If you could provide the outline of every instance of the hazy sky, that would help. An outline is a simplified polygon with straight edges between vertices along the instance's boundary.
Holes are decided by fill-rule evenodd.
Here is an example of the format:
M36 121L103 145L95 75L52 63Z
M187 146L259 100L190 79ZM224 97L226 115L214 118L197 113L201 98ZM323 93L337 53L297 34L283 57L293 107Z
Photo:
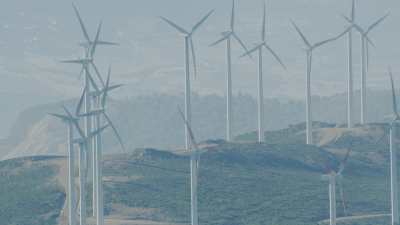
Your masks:
M225 90L225 45L212 48L207 46L220 37L220 33L228 28L231 0L114 0L86 0L75 1L92 36L100 19L104 22L103 39L119 42L119 47L99 50L96 60L98 65L104 72L111 62L114 73L114 81L127 84L116 97L147 94L157 92L177 94L183 91L183 38L161 20L157 16L165 16L187 28L191 26L210 9L216 9L215 13L196 35L195 40L200 69L199 78L193 81L194 92L223 94ZM82 56L82 50L76 45L83 37L72 9L70 1L62 0L3 0L0 10L0 72L3 80L0 84L0 100L2 108L7 108L10 101L21 108L38 103L78 96L82 81L78 80L79 66L63 65L57 61ZM339 33L345 29L346 23L340 15L350 13L351 0L268 0L268 40L289 68L285 72L268 54L265 58L265 96L303 98L305 85L305 55L303 44L290 23L290 19L295 20L312 42L323 40ZM400 20L400 2L393 0L358 0L356 20L364 27L389 11L391 15L380 27L371 33L371 38L377 46L371 49L371 66L368 78L368 88L387 89L388 79L385 71L388 65L392 65L394 72L400 77L400 68L397 64L400 54L400 49L397 42L400 38L400 31L397 27ZM346 41L343 39L315 52L312 80L313 95L330 95L346 91L347 70L346 66L347 58ZM263 0L237 0L237 32L250 48L260 39L262 7ZM238 45L234 45L234 92L256 94L256 64L246 58L238 58L243 52ZM359 36L355 35L356 88L359 89Z
M115 73L115 80L130 84L124 89L124 95L140 94L158 91L175 93L182 91L183 77L182 64L183 54L182 39L176 32L159 20L158 16L163 15L188 28L210 9L216 9L215 13L195 37L200 67L200 78L194 81L194 90L201 93L216 92L222 94L224 89L225 53L224 45L214 48L207 46L219 37L219 33L227 29L231 0L205 0L201 1L187 0L148 0L144 1L126 0L112 1L86 0L76 2L89 29L93 36L98 22L102 19L104 23L104 38L121 43L120 47L99 52L98 61L99 67L105 68L112 62ZM0 8L0 68L2 73L12 79L22 77L27 80L32 79L38 84L60 96L71 95L75 95L73 87L80 83L75 74L79 71L78 67L61 65L57 61L62 59L80 56L81 50L75 45L82 38L70 1L58 0L30 1L26 0L6 0L5 7ZM268 40L290 69L284 72L270 56L265 57L265 74L266 96L294 96L303 95L305 67L303 45L290 23L290 19L295 20L312 42L328 38L343 30L346 24L339 14L349 14L351 0L268 0ZM400 52L396 46L400 33L395 27L400 15L399 2L392 0L364 0L358 1L357 20L364 27L390 10L392 16L370 35L377 47L372 50L371 68L368 85L373 88L385 88L387 81L384 71L388 64L392 64L396 72L396 62ZM345 91L346 71L346 43L344 39L316 52L312 85L314 93L320 95L328 95ZM262 0L237 0L237 31L249 47L259 40L261 26ZM235 46L234 90L255 94L256 78L255 63L238 56L243 53L239 46ZM356 63L359 64L359 37L355 36L355 45ZM3 91L15 91L12 85L2 82ZM357 82L359 70L356 66Z

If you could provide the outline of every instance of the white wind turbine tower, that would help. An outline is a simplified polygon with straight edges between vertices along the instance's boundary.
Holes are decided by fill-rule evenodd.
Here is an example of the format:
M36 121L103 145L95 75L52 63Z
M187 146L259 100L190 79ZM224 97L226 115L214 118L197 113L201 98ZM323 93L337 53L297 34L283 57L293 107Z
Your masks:
M202 18L199 22L195 24L190 32L179 26L170 20L164 17L160 18L177 30L180 34L184 35L185 55L185 117L187 121L191 122L191 102L190 98L191 94L190 69L190 52L191 50L194 73L195 77L197 74L197 70L196 57L193 40L193 35L199 28L209 17L215 10L211 10L207 15ZM186 149L190 149L190 140L188 128L186 124L185 131L185 143Z
M226 107L226 139L229 143L232 139L232 124L233 120L232 97L232 62L231 45L232 39L237 41L241 46L246 53L248 50L244 44L235 31L235 0L232 0L232 8L230 26L230 30L223 32L222 35L223 37L210 46L214 46L224 41L226 41L227 46L226 47L227 53L226 51L227 62L226 93L226 102L227 100Z
M397 147L395 143L397 134L397 127L400 120L400 116L398 112L396 94L394 85L393 76L391 71L389 68L389 73L390 77L392 93L393 109L394 118L390 125L390 156L391 178L391 195L392 225L399 225L399 214L398 189L397 166Z
M279 63L285 70L286 68L282 61L279 57L272 49L268 44L266 38L266 3L264 2L263 16L262 25L261 39L261 43L257 44L254 48L245 53L243 56L247 55L250 56L253 52L258 51L258 142L260 143L264 142L264 101L263 78L263 50L264 48L269 51L272 55Z
M80 189L80 194L79 198L80 208L80 225L86 225L86 202L85 198L86 192L86 181L87 177L85 172L85 176L82 176L87 169L88 165L88 155L92 145L89 140L86 147L88 151L80 151L79 158L80 184L81 182ZM92 59L79 59L75 60L61 61L64 63L76 63L82 65L82 70L85 75L85 86L83 94L81 100L83 101L84 105L85 112L90 112L90 97L88 94L93 87L96 91L100 91L96 84L93 78L90 74L88 66ZM88 117L84 122L84 135L88 138L92 130L92 124L91 118Z
M200 155L199 148L195 139L194 134L191 128L191 126L188 120L186 120L184 115L182 111L181 111L179 107L178 110L183 120L185 125L187 126L189 134L191 141L190 145L191 145L189 150L190 152L190 160L191 188L191 225L198 225L199 218L198 217L198 181L199 167Z
M347 120L348 128L352 128L353 126L353 109L354 89L354 80L353 82L354 77L353 54L353 30L351 26L348 32L348 90L347 111ZM352 0L351 18L351 22L354 23L355 21L355 0Z
M366 90L367 92L366 84L367 74L369 63L369 44L373 45L373 43L369 38L368 36L370 32L386 19L389 15L390 14L386 14L386 15L380 18L372 24L365 30L362 28L349 18L345 16L343 17L360 33L361 37L361 64L362 69L361 80L361 123L363 126L366 122L366 109L367 101Z
M67 132L68 139L67 143L68 147L68 199L68 221L69 225L76 225L77 219L75 204L76 203L75 182L75 176L74 172L75 166L74 141L73 131L74 123L77 119L66 115L56 114L51 113L50 115L55 117L59 119L63 122L67 124L68 131Z
M317 43L313 45L310 44L310 43L305 36L301 31L297 25L292 21L292 23L298 33L306 46L307 69L306 82L306 143L310 145L314 144L313 143L312 124L312 118L311 95L311 81L312 67L313 51L316 49L336 40L342 36L347 32L348 32L348 29L344 32L337 36Z
M104 88L104 82L96 66L93 62L94 53L97 45L113 46L118 44L111 42L99 40L99 38L101 27L101 22L97 31L96 37L93 41L90 37L82 19L78 10L76 6L72 4L74 10L80 25L85 41L78 44L84 48L84 59L88 59L87 62L88 65L86 67L90 64L93 68L97 76L97 77ZM88 93L92 92L91 91L90 82L93 86L94 82L92 78L91 82L88 73L88 69L83 67L80 75L84 74L84 86ZM92 105L91 101L97 98L92 99L90 96L85 94L84 102L85 106L84 108L86 113L90 112ZM84 122L85 126L84 130L86 135L90 133L92 129L92 118L87 118ZM92 162L95 157L96 151L95 136L90 144L89 142L89 151L91 151ZM95 198L96 200L96 191L95 182L93 182L93 211L93 216L95 216L96 206ZM94 164L92 163L92 171L93 181L96 176L96 169ZM85 223L85 220L80 222ZM97 91L98 87L94 89ZM85 203L83 206L85 207Z
M336 184L338 180L342 179L342 175L348 160L351 151L350 148L347 152L345 157L341 163L338 171L328 168L327 173L328 174L323 175L321 179L329 181L329 202L330 220L330 225L336 225L336 220L337 216L336 209Z

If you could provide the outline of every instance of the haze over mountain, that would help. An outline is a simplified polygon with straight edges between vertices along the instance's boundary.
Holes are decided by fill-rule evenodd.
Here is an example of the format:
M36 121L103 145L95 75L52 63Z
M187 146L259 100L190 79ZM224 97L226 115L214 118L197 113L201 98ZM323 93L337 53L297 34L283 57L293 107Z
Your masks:
M157 17L161 15L168 17L185 27L189 27L200 17L210 9L217 10L203 29L196 35L195 40L198 53L200 72L199 76L194 82L193 90L201 95L214 93L223 96L225 88L225 70L224 47L210 48L209 44L217 39L221 31L226 30L229 20L230 0L217 1L173 0L166 1L156 0L140 1L121 0L117 2L102 0L89 0L76 2L92 35L98 22L103 18L104 24L104 39L119 42L121 46L111 49L103 49L98 52L97 65L104 70L112 62L114 74L114 81L128 84L116 95L119 99L136 95L145 95L157 93L180 94L183 89L183 51L181 38ZM0 136L4 136L20 111L34 105L47 103L78 96L81 81L77 79L79 70L78 66L62 65L57 61L81 56L82 51L75 44L83 38L71 6L71 2L63 0L56 1L50 0L33 1L21 0L5 0L0 10L0 73L2 77L0 99L0 108L5 109L0 112L1 123ZM271 97L303 99L304 87L305 60L302 43L288 21L295 19L313 42L327 38L343 30L346 24L339 14L350 12L350 0L281 0L268 2L268 39L288 66L288 71L284 71L270 57L266 57L265 95ZM395 28L400 18L400 2L393 0L378 1L372 0L358 1L357 19L364 27L390 10L392 15L371 36L377 47L372 49L370 73L368 80L368 86L373 89L386 89L388 83L385 73L387 66L392 64L395 74L397 73L396 63L400 53L394 46L400 37L400 31ZM312 88L315 95L325 96L344 92L346 88L346 42L341 40L315 53L314 73L312 79ZM237 30L249 47L259 40L262 0L238 1ZM234 92L254 95L256 91L256 64L245 58L238 58L242 53L239 48L234 47ZM359 76L355 77L356 90L359 86ZM355 72L359 72L358 59Z
M110 102L109 112L130 152L137 148L149 147L164 149L170 149L181 148L184 144L184 134L183 121L179 116L177 106L182 106L184 100L182 96L164 95L154 95L150 96L134 97L126 100L114 100ZM0 142L0 153L1 159L37 155L66 155L66 140L65 125L56 119L49 116L48 112L60 112L63 101L59 103L37 106L24 111L18 118L11 131L9 137ZM209 95L205 96L193 95L193 128L199 140L218 139L225 139L225 98L215 95ZM269 99L265 101L266 111L265 127L269 130L276 130L304 122L305 115L303 101L282 101L275 99ZM341 124L345 123L346 113L346 94L329 97L314 97L313 102L314 117L316 121ZM248 95L239 95L234 98L234 136L256 131L256 100ZM367 114L368 122L388 122L388 117L391 113L391 104L390 93L385 91L371 91L368 96L371 101ZM107 153L120 153L121 149L111 131L109 129L104 136L107 148ZM359 122L359 104L356 104L355 120ZM69 107L75 107L70 100L66 102ZM266 133L267 139L275 139ZM356 94L357 100L360 94Z

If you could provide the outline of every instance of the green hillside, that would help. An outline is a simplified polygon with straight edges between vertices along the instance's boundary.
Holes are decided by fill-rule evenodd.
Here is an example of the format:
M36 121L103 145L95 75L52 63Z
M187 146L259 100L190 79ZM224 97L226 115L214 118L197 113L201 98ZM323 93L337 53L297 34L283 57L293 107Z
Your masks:
M338 162L345 154L345 150L339 148L333 153L322 148L292 143L288 139L287 143L247 144L231 144L221 143L204 147L200 163L199 202L200 223L207 225L306 225L315 224L328 218L328 184L320 178L327 165L332 168L337 168ZM128 155L114 155L106 157L104 164L106 212L106 216L134 220L144 220L175 223L189 223L190 205L189 172L189 159L187 154L178 154L152 149L142 149ZM54 225L61 222L60 216L65 200L64 189L56 177L60 175L60 160L65 163L65 159L51 158L33 158L12 160L0 162L0 187L1 209L0 220L19 225L45 224ZM361 152L357 150L351 154L348 166L344 174L343 184L348 216L376 214L385 214L389 212L389 171L384 153L383 160L367 161ZM343 224L389 224L387 219L378 218ZM338 191L338 217L344 216L339 190Z
M57 161L57 158L41 157L28 158L4 161L0 162L0 218L1 224L14 225L52 225L56 224L65 200L65 191L55 179L59 169L53 161Z

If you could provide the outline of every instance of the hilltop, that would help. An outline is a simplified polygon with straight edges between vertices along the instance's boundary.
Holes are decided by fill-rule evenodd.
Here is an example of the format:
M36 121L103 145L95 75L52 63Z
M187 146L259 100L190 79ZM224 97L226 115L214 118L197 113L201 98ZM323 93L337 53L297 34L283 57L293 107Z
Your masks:
M202 142L202 152L200 164L199 210L201 223L209 225L231 224L296 225L308 225L315 224L328 218L328 185L321 177L327 167L337 168L350 143L359 143L353 146L348 166L344 172L343 187L348 216L387 214L389 210L389 179L388 154L384 137L380 139L381 133L387 135L387 126L374 124L349 130L332 124L321 124L317 130L319 146L308 146L297 140L303 136L302 124L285 129L267 133L265 137L275 137L263 145L243 142L237 143L226 143L222 141L212 141ZM190 191L189 186L189 155L181 150L161 150L145 148L126 154L114 154L106 157L104 163L104 173L106 209L107 221L114 225L133 224L189 224ZM0 186L3 190L0 194L0 199L6 198L9 210L19 205L21 201L26 201L27 205L38 204L48 206L42 212L34 214L27 208L23 208L17 212L11 210L6 214L0 213L1 220L6 216L11 221L19 215L26 214L19 224L31 224L36 217L47 218L42 224L65 224L65 188L62 181L66 179L62 169L66 162L66 158L40 157L7 160L0 162L0 172L17 182L8 184L7 178L0 178ZM375 223L388 224L388 219L379 217L351 224L365 225ZM345 216L338 189L338 217ZM30 190L39 192L34 199L29 195L19 195L19 191L30 192ZM43 184L34 189L25 187L34 181ZM55 194L46 195L49 189ZM42 177L43 169L47 175ZM24 180L28 174L30 179Z

